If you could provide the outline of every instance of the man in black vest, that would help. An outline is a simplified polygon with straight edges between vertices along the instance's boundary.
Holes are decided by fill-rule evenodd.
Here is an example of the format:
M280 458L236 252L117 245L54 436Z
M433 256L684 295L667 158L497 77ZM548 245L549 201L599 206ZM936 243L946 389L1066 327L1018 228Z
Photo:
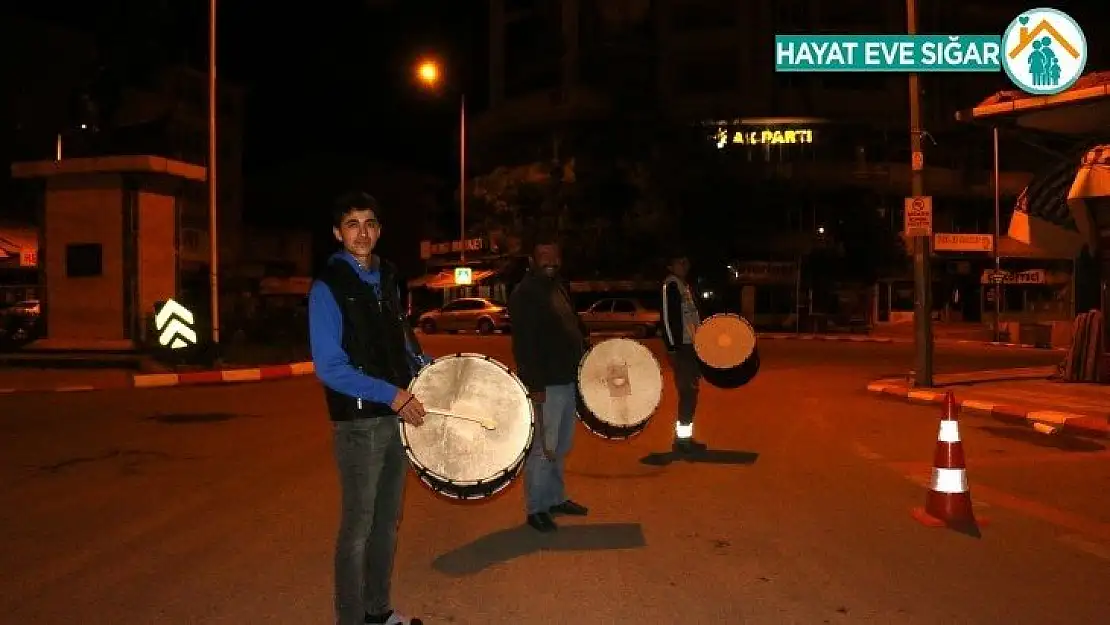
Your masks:
M585 352L587 333L559 276L561 257L559 246L554 243L539 243L534 247L530 273L512 292L509 307L512 324L512 347L519 377L526 386L536 407L536 425L533 446L525 465L526 523L534 529L546 533L558 529L551 515L587 515L588 509L568 498L565 486L565 459L572 446L576 419L577 381L578 364Z
M335 552L335 608L337 625L383 624L388 625L419 625L423 621L404 617L391 608L390 592L397 527L400 517L407 464L400 438L398 418L417 426L423 423L424 409L419 401L405 390L420 367L427 361L404 315L395 267L372 252L381 234L381 212L375 199L364 193L351 193L340 198L332 209L333 234L344 248L329 259L328 265L313 284L309 296L310 341L316 375L324 385L328 411L333 424L334 444L342 494L341 521Z

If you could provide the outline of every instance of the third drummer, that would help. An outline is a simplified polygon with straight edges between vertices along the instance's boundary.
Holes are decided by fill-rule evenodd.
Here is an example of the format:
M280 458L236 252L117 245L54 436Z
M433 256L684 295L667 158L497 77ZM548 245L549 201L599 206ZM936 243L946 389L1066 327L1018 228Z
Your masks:
M586 331L559 276L561 258L559 246L554 243L539 243L534 247L530 272L512 293L509 304L512 327L512 347L519 374L536 406L536 435L525 468L526 512L528 525L540 532L549 532L558 529L551 515L564 514L582 516L587 515L587 508L569 499L565 491L565 459L572 446L577 402L577 367L585 352Z
M673 370L673 377L678 397L678 405L673 450L678 453L701 452L707 447L693 438L693 422L697 404L700 375L698 360L693 346L693 338L700 319L692 292L686 280L690 266L689 258L677 253L670 258L667 268L669 272L663 283L662 322L662 335Z

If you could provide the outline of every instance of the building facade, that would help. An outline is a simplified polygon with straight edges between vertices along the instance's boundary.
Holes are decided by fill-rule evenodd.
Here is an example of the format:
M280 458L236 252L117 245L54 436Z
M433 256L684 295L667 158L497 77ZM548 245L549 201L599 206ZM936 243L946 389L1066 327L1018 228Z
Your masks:
M905 33L905 5L854 0L631 0L614 4L576 0L489 0L489 109L472 121L474 175L504 165L572 158L593 124L648 102L666 119L700 134L708 150L720 151L757 190L770 180L790 190L789 196L761 208L796 236L781 237L784 244L754 251L749 261L797 262L825 239L836 239L838 216L847 210L874 210L894 233L903 230L903 203L911 188L907 77L899 74L775 74L774 35L789 33ZM933 197L936 231L958 233L991 232L993 223L992 148L990 134L955 122L955 111L1003 86L1004 75L923 75L921 92L925 193ZM1012 9L995 0L976 0L956 5L931 3L919 9L920 32L946 32L957 22L961 32L1001 32L1013 16ZM946 302L952 283L968 284L972 301L981 301L978 276L982 260L937 257L938 302ZM1006 160L999 187L1007 205L1027 186L1035 163L1022 161L1022 154ZM770 290L809 292L798 285L756 284L743 305L774 300L767 312L812 306L813 296L785 305ZM885 284L900 284L911 276L893 275ZM893 299L888 292L883 302L888 320ZM638 94L642 102L629 102L629 94Z

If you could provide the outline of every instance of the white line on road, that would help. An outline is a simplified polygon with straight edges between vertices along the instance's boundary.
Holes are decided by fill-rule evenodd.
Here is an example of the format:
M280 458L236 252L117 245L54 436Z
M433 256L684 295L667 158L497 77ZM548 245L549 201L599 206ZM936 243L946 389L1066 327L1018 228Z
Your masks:
M1057 540L1071 547L1088 554L1105 560L1110 561L1110 546L1088 540L1080 535L1069 534L1057 537Z

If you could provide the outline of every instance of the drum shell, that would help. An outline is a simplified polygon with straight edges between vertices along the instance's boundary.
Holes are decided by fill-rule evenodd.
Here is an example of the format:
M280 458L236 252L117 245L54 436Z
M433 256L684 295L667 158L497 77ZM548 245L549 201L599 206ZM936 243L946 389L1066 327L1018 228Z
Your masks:
M758 347L756 347L749 358L739 366L728 369L721 369L710 366L698 359L699 369L703 378L712 385L719 388L730 389L738 388L747 384L756 377L760 369L760 356Z
M415 463L409 463L420 481L437 495L451 499L466 501L482 500L492 498L508 487L519 477L527 458L526 453L503 474L492 479L475 482L463 482L441 479Z
M630 439L641 433L650 424L650 419L641 423L628 426L621 426L603 421L591 412L586 405L580 392L577 392L577 414L579 419L590 432L604 439L615 441L621 441Z

